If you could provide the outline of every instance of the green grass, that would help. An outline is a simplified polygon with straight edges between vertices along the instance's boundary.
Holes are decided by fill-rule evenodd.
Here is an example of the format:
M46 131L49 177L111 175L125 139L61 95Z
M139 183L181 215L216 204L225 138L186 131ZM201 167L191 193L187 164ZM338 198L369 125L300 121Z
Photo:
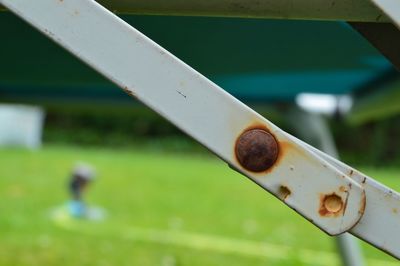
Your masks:
M250 181L228 168L226 164L212 156L155 151L146 149L134 150L117 150L93 148L88 149L73 147L47 146L39 151L11 149L0 149L0 265L222 265L338 265L333 238L327 236ZM107 219L102 222L67 220L56 221L50 217L51 210L67 200L66 183L69 172L74 163L79 160L89 162L95 166L100 175L87 194L87 203L104 207L108 213ZM395 189L400 190L400 168L384 169L364 169L367 173ZM368 245L362 245L370 265L387 265L395 260Z

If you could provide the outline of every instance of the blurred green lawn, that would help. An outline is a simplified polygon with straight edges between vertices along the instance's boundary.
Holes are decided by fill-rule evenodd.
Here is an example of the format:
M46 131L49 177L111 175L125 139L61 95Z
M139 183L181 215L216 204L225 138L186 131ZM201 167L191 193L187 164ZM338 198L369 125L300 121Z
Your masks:
M213 156L156 151L143 148L136 150L120 150L58 146L47 146L37 151L13 149L0 149L0 265L159 265L163 266L184 265L339 265L333 238L325 235L298 215L248 180L230 169L222 162ZM93 163L100 175L88 192L86 201L90 204L101 206L107 210L107 219L101 222L78 220L55 220L51 218L52 209L63 204L67 199L66 181L71 168L77 160ZM361 168L367 173L395 189L400 190L400 168L382 169ZM369 265L394 265L395 260L368 245L362 245Z

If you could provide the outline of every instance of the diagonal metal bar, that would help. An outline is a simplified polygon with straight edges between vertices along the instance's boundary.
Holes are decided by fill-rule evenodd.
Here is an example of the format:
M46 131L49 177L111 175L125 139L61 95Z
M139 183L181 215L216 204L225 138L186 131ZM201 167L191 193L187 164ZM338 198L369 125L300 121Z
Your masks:
M208 148L234 168L277 197L290 207L330 235L340 234L353 228L363 216L365 207L365 192L359 180L353 180L346 167L340 167L333 161L284 132L227 93L200 74L94 1L90 0L44 0L38 1L16 0L0 0L2 4L118 85L129 94L135 97L159 113ZM278 158L271 169L260 171L247 170L238 159L236 149L239 137L255 128L264 132L269 132L276 141L279 149ZM338 207L337 211L331 211L326 204L333 195L334 208ZM399 251L392 247L387 251L399 256ZM379 228L370 227L367 229L379 232ZM370 235L370 232L362 231L363 237Z

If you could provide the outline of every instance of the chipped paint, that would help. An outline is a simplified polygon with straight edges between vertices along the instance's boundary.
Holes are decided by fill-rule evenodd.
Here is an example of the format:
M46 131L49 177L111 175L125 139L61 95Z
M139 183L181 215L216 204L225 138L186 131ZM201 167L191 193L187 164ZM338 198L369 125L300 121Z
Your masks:
M283 185L282 184L279 188L278 194L280 198L280 199L285 200L290 196L292 192L291 191L287 186Z
M132 90L127 87L122 87L122 90L130 96L137 99L137 96Z

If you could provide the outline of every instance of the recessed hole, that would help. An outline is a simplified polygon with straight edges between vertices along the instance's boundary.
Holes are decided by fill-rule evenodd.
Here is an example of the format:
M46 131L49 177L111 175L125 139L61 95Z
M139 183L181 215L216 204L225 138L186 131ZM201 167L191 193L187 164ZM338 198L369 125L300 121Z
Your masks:
M281 185L283 186L280 186L279 191L279 197L284 200L289 196L290 196L291 192L289 188L285 186Z

